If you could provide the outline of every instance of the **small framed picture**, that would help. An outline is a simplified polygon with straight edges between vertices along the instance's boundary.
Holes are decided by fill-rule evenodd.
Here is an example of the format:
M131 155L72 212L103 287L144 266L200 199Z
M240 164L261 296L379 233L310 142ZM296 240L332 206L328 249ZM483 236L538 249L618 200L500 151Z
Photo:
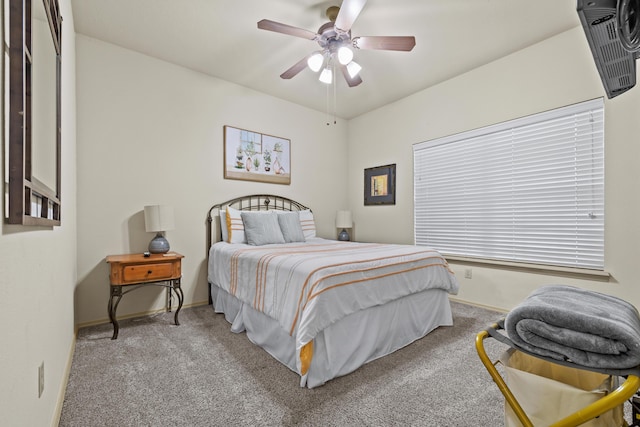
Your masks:
M395 205L395 193L396 167L395 163L388 165L364 169L364 205Z

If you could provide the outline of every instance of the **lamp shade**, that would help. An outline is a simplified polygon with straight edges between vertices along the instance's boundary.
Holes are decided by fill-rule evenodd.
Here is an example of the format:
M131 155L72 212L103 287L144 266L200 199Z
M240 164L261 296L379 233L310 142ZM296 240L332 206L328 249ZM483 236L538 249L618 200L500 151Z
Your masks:
M338 50L337 54L340 64L345 65L346 65L352 61L353 57L353 52L350 48L346 46L341 46Z
M324 56L319 52L317 52L310 56L307 62L308 65L311 70L315 72L319 71L322 66L324 61Z
M164 205L152 205L144 207L145 228L147 232L160 232L174 229L174 212L172 206Z
M350 77L352 78L356 77L361 70L362 68L359 64L354 61L352 61L346 65L347 69L347 70Z
M336 228L351 228L353 224L352 221L352 215L351 211L342 210L337 212L336 219Z
M327 68L324 68L320 75L319 80L324 83L327 84L331 84L333 78L332 73L333 75L332 71L329 67L325 67Z

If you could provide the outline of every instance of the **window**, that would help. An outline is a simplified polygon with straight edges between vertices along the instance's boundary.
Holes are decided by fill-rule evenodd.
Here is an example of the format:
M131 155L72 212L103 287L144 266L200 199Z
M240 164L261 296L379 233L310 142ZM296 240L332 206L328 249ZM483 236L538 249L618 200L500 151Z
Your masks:
M416 244L433 247L448 255L599 270L604 270L604 115L602 98L414 145L414 227Z

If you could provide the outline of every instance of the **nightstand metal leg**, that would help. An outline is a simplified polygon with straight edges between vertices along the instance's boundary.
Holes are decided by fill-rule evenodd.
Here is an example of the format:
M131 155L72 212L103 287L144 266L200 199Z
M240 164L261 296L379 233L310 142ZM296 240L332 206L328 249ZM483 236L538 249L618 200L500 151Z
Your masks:
M182 290L181 288L180 279L178 279L174 281L172 288L175 292L178 298L178 307L175 313L174 320L176 325L179 325L178 316L179 312L182 307L184 299L184 295Z
M121 286L111 286L110 299L109 298L108 309L109 317L114 329L113 335L111 339L113 340L117 339L119 330L119 325L116 317L116 313L118 305L122 297L122 290ZM114 302L114 298L116 298L115 305Z

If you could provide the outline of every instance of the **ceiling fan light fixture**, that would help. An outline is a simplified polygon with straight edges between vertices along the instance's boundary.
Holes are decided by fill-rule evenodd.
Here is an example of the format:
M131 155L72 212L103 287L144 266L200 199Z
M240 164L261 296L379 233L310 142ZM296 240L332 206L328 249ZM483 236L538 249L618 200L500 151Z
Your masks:
M337 68L349 87L354 87L361 84L362 80L360 76L361 66L353 61L355 49L399 51L411 51L416 45L415 36L368 36L352 37L351 28L368 0L340 0L341 6L333 6L327 9L327 16L330 22L326 22L315 32L267 19L263 19L257 22L258 29L275 32L316 42L319 47L313 50L280 75L281 79L292 79L307 67L320 74L319 80L324 83L330 85L334 84L333 76ZM639 3L640 0L618 0L622 3L631 2Z
M311 55L307 61L307 64L310 69L315 72L318 72L322 66L324 61L324 56L319 52L317 52L312 55Z
M354 61L349 62L346 67L349 75L352 79L358 75L362 68L359 64Z
M349 64L352 61L353 57L353 52L349 47L345 46L341 46L337 51L338 61L343 65Z
M324 68L319 77L319 81L320 81L326 84L331 84L333 76L332 75L332 70L327 67L325 68Z

